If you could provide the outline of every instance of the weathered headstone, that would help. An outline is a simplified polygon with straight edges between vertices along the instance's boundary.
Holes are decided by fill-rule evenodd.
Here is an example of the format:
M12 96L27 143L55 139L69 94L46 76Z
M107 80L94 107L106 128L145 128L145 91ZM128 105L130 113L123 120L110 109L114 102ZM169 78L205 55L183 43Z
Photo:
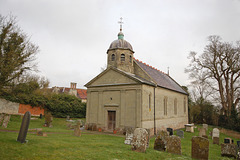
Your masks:
M207 129L205 130L208 131L208 124L203 124L203 128Z
M7 128L9 121L11 117L11 115L7 114L5 114L4 119L2 125L2 127Z
M224 141L225 144L232 144L232 139L230 138L225 138Z
M181 151L181 138L177 136L173 136L175 135L171 136L167 139L167 152L181 155L182 154Z
M214 127L212 134L213 144L218 144L219 146L219 138L220 134L219 129L215 128Z
M214 128L212 132L212 137L219 137L220 135L219 129L218 128Z
M24 115L23 119L22 120L21 126L17 140L18 141L22 143L25 143L26 142L26 138L27 134L30 121L31 115L29 111L27 111Z
M146 131L148 132L148 136L147 139L148 137L147 142L147 149L149 147L150 137L150 129L146 129Z
M0 126L1 126L4 118L4 115L6 114L2 113L0 115Z
M209 151L209 143L208 139L202 137L198 137L194 136L193 138L192 136L192 154L191 152L192 158L199 159L208 159Z
M237 156L237 146L234 144L221 144L221 156L233 157L236 158Z
M47 111L45 113L45 126L48 127L52 127L53 116L52 116L51 112Z
M167 140L169 136L169 133L166 131L159 131L157 134L154 145L154 149L160 151L164 151L166 150Z
M237 141L237 145L239 149L240 147L240 141Z
M202 137L206 135L206 129L204 128L199 128L199 137Z
M168 131L170 136L173 135L173 129L171 128L167 128L167 132Z
M74 135L78 137L81 136L81 130L80 129L81 121L78 121L77 124L74 129Z
M130 148L134 151L139 152L145 152L147 147L148 133L146 130L147 129L140 128L136 128L134 131L133 139L131 144L132 146L132 148Z
M125 139L124 143L130 145L131 145L132 140L133 138L134 128L132 127L125 127L125 133L126 131Z
M181 137L179 138L184 138L184 131L180 130L177 130L176 132L177 136Z

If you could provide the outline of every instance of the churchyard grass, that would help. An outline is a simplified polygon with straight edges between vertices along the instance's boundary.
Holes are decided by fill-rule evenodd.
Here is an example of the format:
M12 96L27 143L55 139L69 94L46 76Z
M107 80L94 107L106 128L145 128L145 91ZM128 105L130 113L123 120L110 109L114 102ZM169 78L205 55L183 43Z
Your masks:
M53 121L53 128L47 128L42 126L44 123L44 119L31 120L29 129L38 128L43 128L43 132L47 132L47 137L37 136L36 133L28 132L27 137L28 143L22 144L16 141L19 132L0 132L0 159L29 159L33 160L44 159L95 159L109 160L118 159L143 160L166 159L170 160L181 159L191 159L191 140L192 136L198 136L198 132L196 128L194 133L184 132L184 137L181 141L182 147L182 155L178 155L157 151L153 149L154 143L154 136L150 141L150 145L145 154L131 151L131 146L124 143L125 136L118 136L111 134L101 134L98 132L93 132L83 131L81 137L73 137L73 130L66 129L66 119L54 118ZM213 145L210 136L209 139L209 160L226 159L231 159L226 157L221 157L221 147L217 145ZM19 130L21 123L21 118L18 116L13 116L9 123L8 130ZM222 143L224 139L228 135L220 134L220 142ZM213 129L209 126L209 132ZM236 139L233 138L235 143L236 143ZM4 129L1 126L0 129Z

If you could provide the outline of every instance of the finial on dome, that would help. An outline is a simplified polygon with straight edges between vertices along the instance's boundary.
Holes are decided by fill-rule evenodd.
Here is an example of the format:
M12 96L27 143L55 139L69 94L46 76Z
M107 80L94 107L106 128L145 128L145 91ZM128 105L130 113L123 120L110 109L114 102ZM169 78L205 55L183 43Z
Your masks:
M123 21L122 22L123 18L121 16L120 21L117 22L120 24L120 33L122 31L122 27Z
M124 35L122 32L122 28L123 20L122 22L123 18L121 17L119 22L118 22L120 25L120 32L118 34L118 39L123 39Z

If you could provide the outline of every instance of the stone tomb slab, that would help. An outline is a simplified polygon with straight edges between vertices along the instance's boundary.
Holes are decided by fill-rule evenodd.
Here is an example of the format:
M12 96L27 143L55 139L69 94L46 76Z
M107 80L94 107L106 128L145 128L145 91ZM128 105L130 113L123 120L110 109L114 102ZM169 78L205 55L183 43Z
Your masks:
M185 124L185 131L188 132L194 133L194 124Z
M175 154L179 154L179 155L183 154L181 152L181 138L177 136L173 136L175 135L168 137L167 142L167 152Z
M205 159L207 160L208 159L209 151L209 143L208 139L202 137L198 137L194 136L193 138L192 136L192 154L191 152L192 158L205 160Z
M131 147L132 151L140 152L144 152L142 153L146 152L148 137L148 131L147 133L146 129L142 128L136 128L134 131L132 143L131 142L132 148Z
M237 156L237 146L234 144L221 144L221 156L232 157L236 158Z

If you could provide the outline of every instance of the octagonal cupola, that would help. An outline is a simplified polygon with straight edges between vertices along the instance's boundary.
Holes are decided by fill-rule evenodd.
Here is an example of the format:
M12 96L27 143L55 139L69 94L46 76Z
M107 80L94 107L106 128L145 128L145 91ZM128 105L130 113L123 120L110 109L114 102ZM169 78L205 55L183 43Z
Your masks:
M132 73L134 72L133 63L133 56L134 52L132 47L130 43L125 40L124 39L124 35L122 31L122 18L120 22L120 31L118 34L118 39L113 41L110 45L109 49L107 50L108 58L108 65L106 66L111 67L109 66L115 67L121 70Z

